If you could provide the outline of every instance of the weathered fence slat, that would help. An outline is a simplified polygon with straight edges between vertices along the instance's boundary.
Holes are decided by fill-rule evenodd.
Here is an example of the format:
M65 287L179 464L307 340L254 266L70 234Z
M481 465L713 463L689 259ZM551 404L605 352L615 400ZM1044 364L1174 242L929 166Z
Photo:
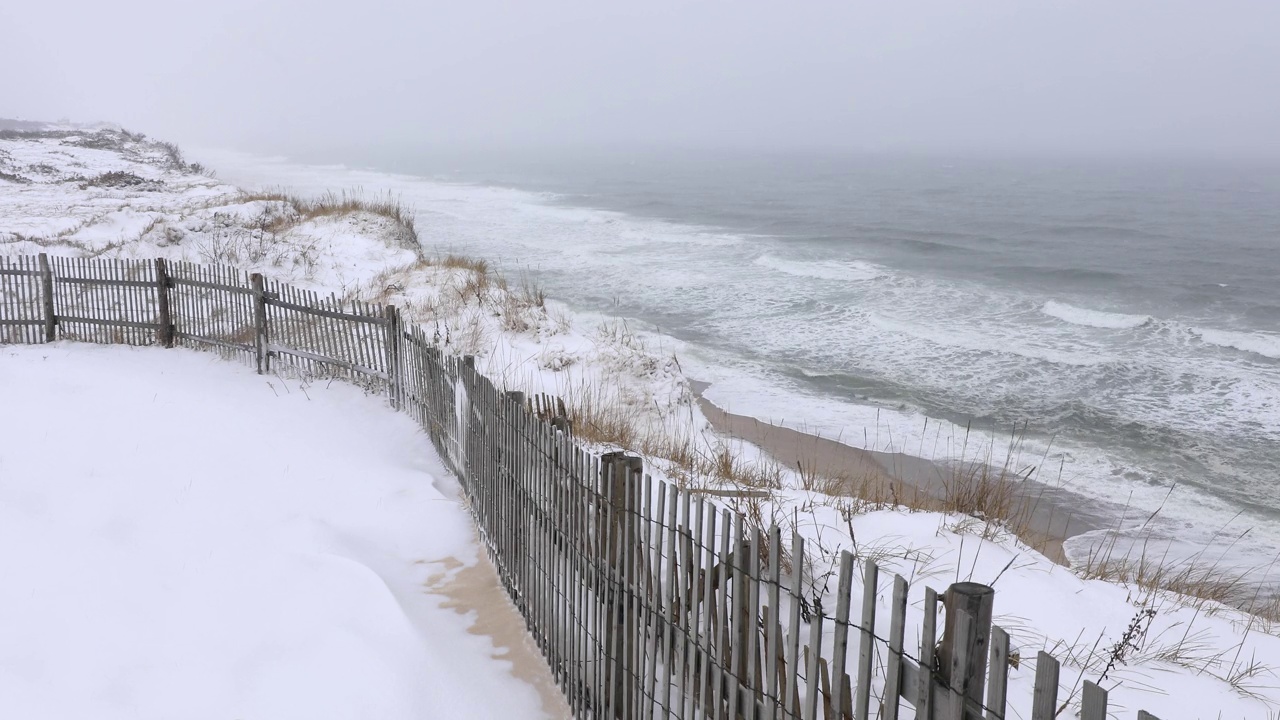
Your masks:
M920 641L920 671L917 682L915 703L917 719L922 720L935 720L934 696L933 690L935 682L934 668L936 663L935 655L936 639L936 623L938 598L935 590L925 587L924 612Z
M1010 640L1006 631L998 626L992 627L988 673L987 705L986 720L1003 720L1006 712L1010 644Z
M1107 715L1108 695L1107 691L1094 683L1086 680L1083 685L1083 689L1080 720L1106 720Z
M879 568L869 557L865 563L863 577L864 585L859 656L858 678L854 713L857 720L869 720L869 703L872 672L878 579Z
M799 641L802 600L801 590L804 564L804 541L802 536L793 532L792 541L790 581L789 591L790 607L787 636L788 641L787 656L787 677L786 700L784 706L785 712L794 715L799 715L800 703L798 690L800 675Z
M902 686L902 674L906 608L907 610L908 586L907 581L900 575L895 575L892 600L890 629L882 715L883 720L897 720L900 706Z
M833 691L832 706L837 713L843 713L845 695L843 679L845 672L846 658L848 647L848 635L854 561L854 557L849 551L842 551L840 559L834 634L832 674L836 681ZM864 592L862 647L870 649L866 620L866 596ZM864 684L860 682L858 688L857 708L865 708L865 702L862 698ZM870 582L871 594L870 606L874 609L874 582ZM869 570L874 566L869 560L867 564ZM869 664L863 659L861 664Z
M1036 670L1033 695L1032 720L1051 720L1055 717L1057 700L1060 665L1058 661L1042 649L1037 655Z

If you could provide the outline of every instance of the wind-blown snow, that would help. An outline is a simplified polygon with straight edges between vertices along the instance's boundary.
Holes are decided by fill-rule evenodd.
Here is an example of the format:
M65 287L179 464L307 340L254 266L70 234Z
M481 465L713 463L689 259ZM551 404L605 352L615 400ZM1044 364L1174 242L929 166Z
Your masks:
M409 418L349 385L300 387L197 352L63 343L43 346L0 346L0 386L5 389L0 435L0 718L319 718L543 717L533 687L514 679L488 638L468 634L468 617L443 607L425 584L457 563L474 564L479 559L470 517L451 497L452 483L427 440Z

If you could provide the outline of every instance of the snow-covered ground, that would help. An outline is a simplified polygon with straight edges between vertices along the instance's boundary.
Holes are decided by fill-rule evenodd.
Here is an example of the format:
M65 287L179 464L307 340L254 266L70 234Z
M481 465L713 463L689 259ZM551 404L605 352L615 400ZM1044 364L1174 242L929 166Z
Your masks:
M192 172L146 143L112 153L81 146L97 142L64 139L0 140L0 170L31 182L0 181L0 253L52 252L230 262L299 285L400 306L451 351L476 354L481 370L512 388L564 395L584 404L619 407L643 429L683 433L708 455L728 446L740 459L766 461L756 449L715 436L695 404L677 359L607 318L576 314L514 281L507 283L465 264L447 261L437 248L464 250L448 232L421 223L417 231L424 249L414 250L382 216L356 213L294 218L287 203L261 196L250 200L236 188ZM1185 717L1266 718L1280 710L1280 627L1221 605L1099 580L1087 581L974 518L860 506L850 500L801 491L795 473L778 470L779 491L759 511L804 534L819 555L814 568L819 587L841 548L877 558L888 571L900 572L914 583L909 628L918 628L923 584L940 589L957 580L972 580L996 586L996 622L1010 631L1022 662L1011 671L1010 717L1028 717L1036 650L1047 649L1063 661L1061 699L1071 698L1060 717L1078 713L1082 679L1102 681L1121 717L1145 708L1166 719ZM368 197L396 197L423 216L467 216L466 203L502 203L503 192L454 187L417 178L225 155L236 177L257 190L283 186L305 196L359 186ZM115 169L152 182L106 188L66 179L74 174L96 177ZM173 352L128 351L131 361L193 356ZM654 457L646 466L660 478L677 471ZM310 410L316 408L272 381L277 392ZM156 464L139 460L139 478L150 478ZM289 517L273 539L293 538ZM225 419L237 427L249 420L238 411ZM15 678L11 665L0 661L0 678ZM422 442L406 430L402 438L409 449ZM308 502L327 502L312 483ZM105 351L84 347L85 357L105 357ZM314 452L335 452L317 439ZM6 348L0 372L13 363ZM58 601L75 602L74 587ZM885 609L891 587L880 587ZM164 367L153 364L146 373L159 375ZM9 501L3 505L22 508L40 507ZM61 345L52 352L81 353Z
M62 344L0 347L0 383L5 395L0 427L0 718L297 718L556 717L556 708L545 714L535 688L515 678L490 638L470 633L471 614L443 607L450 599L432 590L480 559L469 514L453 497L453 482L412 420L348 385L302 388L195 351Z

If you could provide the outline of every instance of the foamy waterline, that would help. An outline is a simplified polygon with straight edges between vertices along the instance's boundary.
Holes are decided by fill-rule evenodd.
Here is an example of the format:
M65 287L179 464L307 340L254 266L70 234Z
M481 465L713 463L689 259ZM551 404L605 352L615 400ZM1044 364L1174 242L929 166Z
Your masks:
M1152 322L1153 318L1148 315L1138 315L1101 311L1082 308L1058 301L1050 300L1042 306L1041 311L1045 314L1071 324L1102 329L1129 329L1139 327Z

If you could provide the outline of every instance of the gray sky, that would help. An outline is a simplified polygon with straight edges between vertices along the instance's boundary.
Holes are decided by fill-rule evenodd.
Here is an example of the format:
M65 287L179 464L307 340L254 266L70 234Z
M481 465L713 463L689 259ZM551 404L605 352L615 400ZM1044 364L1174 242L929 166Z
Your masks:
M289 149L351 143L358 133L383 147L407 142L436 147L651 145L970 153L1060 153L1280 157L1280 1L1000 0L885 2L613 2L605 0L354 2L255 0L123 0L72 2L0 2L0 116L36 119L112 120L143 132L199 144Z

